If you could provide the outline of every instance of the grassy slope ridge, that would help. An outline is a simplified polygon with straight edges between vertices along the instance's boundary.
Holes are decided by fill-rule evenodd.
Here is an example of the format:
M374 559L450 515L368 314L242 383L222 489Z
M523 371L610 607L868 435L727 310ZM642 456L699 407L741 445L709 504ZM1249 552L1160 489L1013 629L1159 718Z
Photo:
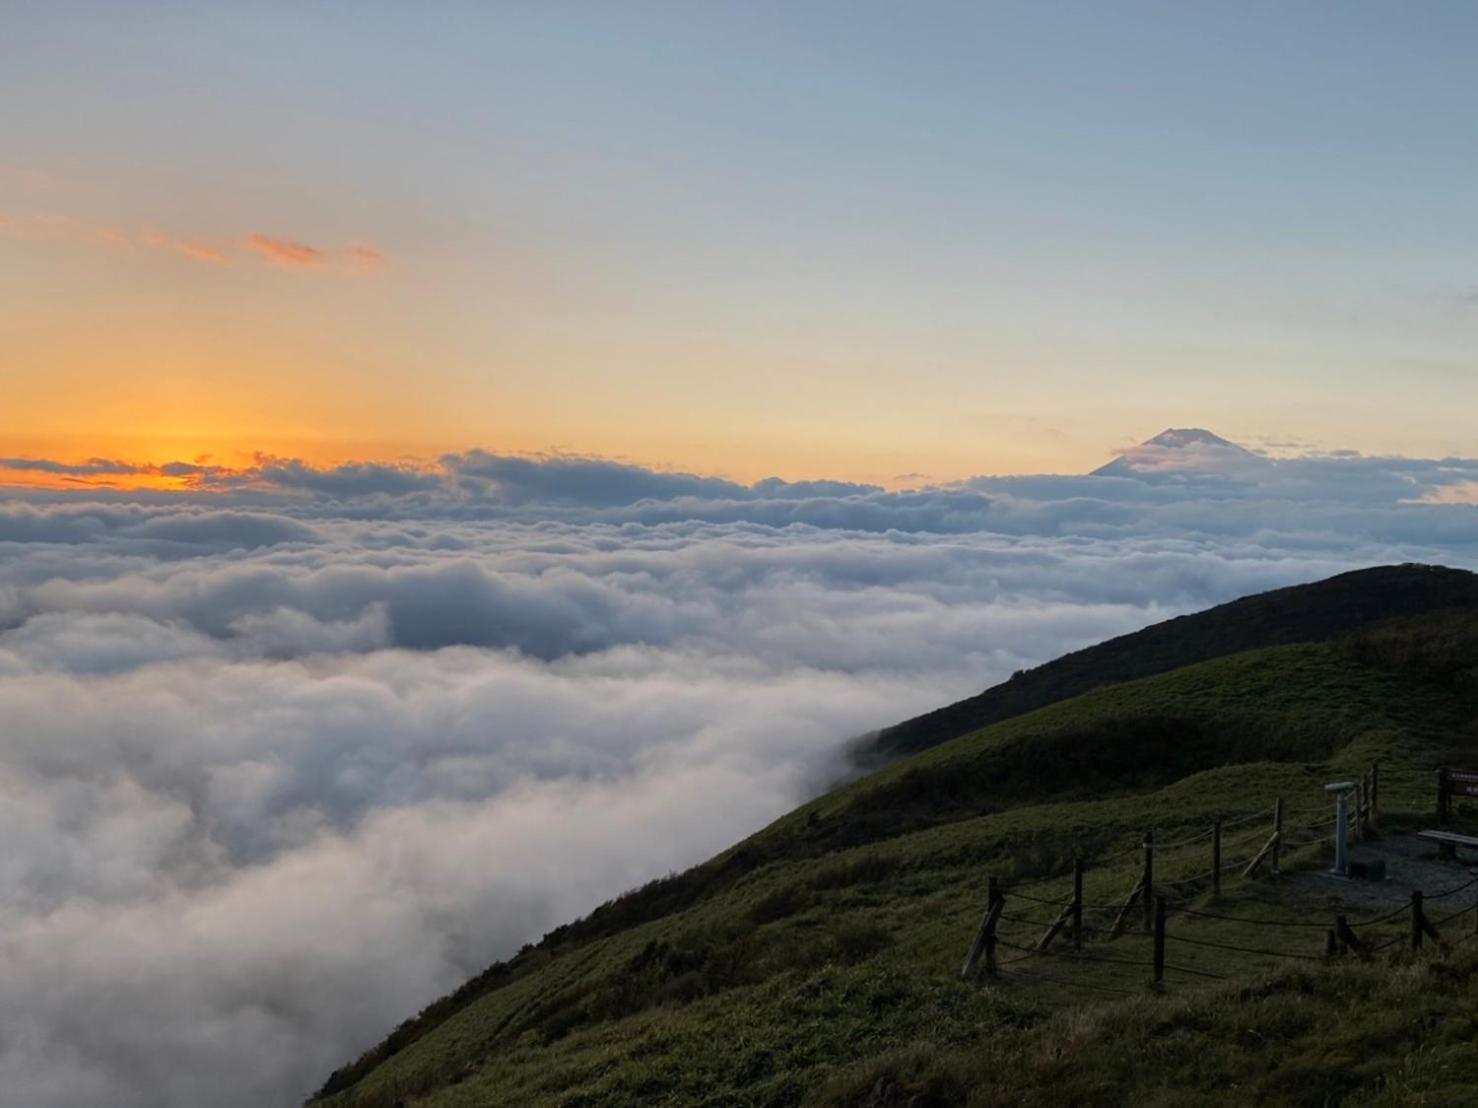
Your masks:
M1438 566L1396 565L1354 571L1317 582L1248 596L1207 610L1168 620L1017 673L1010 680L971 697L884 729L858 744L853 754L859 765L872 767L931 747L963 734L1099 687L1165 672L1181 666L1255 648L1299 642L1326 640L1376 622L1445 608L1478 605L1478 574Z
M1404 620L1333 643L1286 646L1238 654L1094 692L964 736L817 799L704 865L632 894L552 934L446 999L328 1082L322 1103L342 1106L532 1104L888 1104L895 1088L930 1104L1044 1102L1044 1068L1036 1057L1062 1020L1081 1019L1082 1060L1127 1047L1159 1026L1224 1029L1272 1010L1248 991L1244 1015L1231 1014L1234 997L1132 999L1127 1031L1110 1033L1085 997L1140 989L1140 971L1101 966L1069 970L1073 985L1047 978L987 989L957 981L959 962L978 922L986 873L1017 882L1061 882L1075 854L1090 858L1089 902L1122 898L1138 864L1132 853L1114 858L1153 825L1163 842L1266 805L1272 796L1321 804L1320 783L1380 758L1387 774L1382 807L1395 814L1427 803L1427 769L1452 751L1478 747L1478 613L1468 610ZM1245 1036L1319 1040L1310 1015L1345 993L1404 995L1409 979L1315 967L1293 991L1304 1015L1270 1028L1249 1024ZM1244 911L1288 911L1286 888L1274 882L1233 882L1220 903ZM1269 959L1222 965L1214 950L1194 949L1205 969L1251 981L1288 979ZM1031 1064L1006 1095L980 1059L1009 1056ZM1268 1103L1302 1103L1299 1080L1286 1074L1264 1087ZM1395 1061L1376 1050L1352 1090L1370 1092ZM1196 861L1166 856L1161 881L1195 871ZM1203 937L1247 943L1247 937L1210 930ZM1229 1031L1225 1051L1251 1050Z

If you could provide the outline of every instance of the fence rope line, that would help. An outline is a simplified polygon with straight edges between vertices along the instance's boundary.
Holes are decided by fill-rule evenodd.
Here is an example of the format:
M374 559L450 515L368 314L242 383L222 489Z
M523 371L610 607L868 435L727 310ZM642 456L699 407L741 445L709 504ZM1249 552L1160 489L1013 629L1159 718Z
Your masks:
M1017 898L1038 904L1056 907L1064 904L1064 898L1048 899L1032 896L1017 889L1013 888L1002 891L1009 898Z
M1201 970L1165 963L1162 968L1167 971L1172 971L1222 981L1230 980L1227 976Z
M1296 839L1285 837L1282 841L1281 845L1288 848L1293 849L1301 848L1314 845L1327 843L1327 837L1321 834L1305 838Z
M1448 914L1440 918L1428 921L1435 927L1442 926L1474 910L1473 906L1468 906Z
M1143 844L1143 848L1152 852L1175 849L1197 843L1214 833L1212 828L1208 828L1196 834L1176 841L1161 843L1156 841Z
M1312 815L1318 823L1332 823L1339 818L1339 813L1330 810L1323 805L1316 808L1294 808L1288 811L1284 811L1283 815L1290 815L1294 818L1300 818L1306 815Z
M1323 956L1284 951L1273 951L1246 947L1172 934L1167 931L1165 935L1166 941L1174 941L1202 947L1281 958L1292 958L1319 961L1323 961Z
M1478 883L1478 877L1473 877L1469 881L1440 893L1424 895L1424 900L1428 901L1441 899L1455 894L1473 886Z
M1047 920L1039 920L1007 914L1004 911L999 914L999 918L1015 923L1037 927L1049 927L1055 921Z
M1175 887L1203 882L1209 879L1211 875L1209 871L1184 878L1173 880L1157 881L1156 886L1160 888L1167 887Z
M1403 904L1380 916L1356 920L1347 920L1351 927L1358 926L1367 927L1388 921L1409 910L1410 904Z
M1002 946L1015 950L1023 952L1029 956L1033 956L1039 953L1035 948L1021 946L1004 939L998 937L997 942Z
M1112 928L1101 928L1085 924L1082 928L1083 934L1102 935L1113 935ZM1148 933L1126 930L1119 933L1118 938L1124 939L1148 937Z
M1328 927L1328 923L1290 920L1258 919L1207 912L1178 905L1175 909L1176 914L1182 914L1224 921L1266 926L1296 927L1317 928L1325 931Z
M1223 831L1230 827L1238 826L1259 819L1267 819L1272 813L1272 808L1265 808L1253 813L1232 819L1226 819L1222 821Z
M1074 951L1069 954L1063 955L1068 961L1077 961L1098 962L1108 964L1116 964L1154 969L1154 963L1150 961L1120 958L1085 954L1079 951Z

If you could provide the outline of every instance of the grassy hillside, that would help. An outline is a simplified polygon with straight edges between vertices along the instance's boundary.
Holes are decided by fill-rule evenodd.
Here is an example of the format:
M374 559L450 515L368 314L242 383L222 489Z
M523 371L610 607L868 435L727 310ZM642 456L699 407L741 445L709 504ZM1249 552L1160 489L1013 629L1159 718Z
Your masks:
M1324 641L1374 623L1441 609L1478 606L1478 574L1438 566L1398 565L1355 571L1317 582L1249 596L1207 610L1159 623L1014 674L1010 680L971 697L887 728L857 745L853 754L859 765L872 768L981 728L1103 686L1162 673L1181 666L1252 649L1301 642Z
M1150 1103L1235 1070L1252 1103L1326 1104L1321 1088L1368 1103L1395 1103L1393 1089L1441 1090L1453 1070L1401 1061L1417 1033L1389 1018L1389 1005L1419 993L1423 1012L1473 1022L1473 1002L1454 998L1474 968L1468 957L1403 969L1322 965L1328 893L1297 872L1321 863L1329 816L1321 784L1381 761L1383 826L1393 832L1430 807L1430 768L1442 760L1478 757L1478 614L1469 609L1405 620L1332 643L1286 646L1241 653L1095 691L965 735L817 799L704 865L637 890L547 937L430 1008L326 1084L321 1105L981 1104L1062 1102L1055 1091L1073 1088L1076 1103L1122 1103L1114 1088L1138 1089ZM1074 856L1086 859L1085 898L1100 929L1137 878L1143 829L1157 833L1157 881L1177 902L1175 968L1163 997L1147 994L1147 940L1135 922L1122 937L1036 959L1011 952L1031 945L1062 902ZM1284 876L1229 877L1215 900L1205 877L1211 820L1227 820L1226 857L1242 862L1267 839L1273 797L1286 804ZM989 874L1009 889L1002 954L1019 959L992 982L960 982L959 966L979 923ZM1353 996L1363 1007L1336 1032L1321 1032L1319 1016L1347 1007ZM1369 940L1401 942L1404 922L1359 924Z
M855 1105L976 1106L1086 1106L1131 1103L1148 1108L1194 1104L1264 1104L1376 1106L1422 1105L1456 1108L1472 1104L1478 1084L1478 951L1470 945L1432 955L1402 955L1372 964L1346 960L1323 965L1289 967L1181 996L1149 996L1061 1010L1021 1033L993 1037L959 1050L921 1041L847 1067L816 1091L811 1103L832 1108Z

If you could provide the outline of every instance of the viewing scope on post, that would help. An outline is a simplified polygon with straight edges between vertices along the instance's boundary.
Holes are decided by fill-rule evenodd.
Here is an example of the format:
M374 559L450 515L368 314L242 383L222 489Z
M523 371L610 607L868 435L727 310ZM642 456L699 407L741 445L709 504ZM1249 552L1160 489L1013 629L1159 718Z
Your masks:
M1347 845L1348 817L1348 798L1355 788L1355 782L1345 781L1325 785L1325 791L1335 795L1336 807L1335 834L1335 860L1331 873L1341 877L1349 877L1349 865Z

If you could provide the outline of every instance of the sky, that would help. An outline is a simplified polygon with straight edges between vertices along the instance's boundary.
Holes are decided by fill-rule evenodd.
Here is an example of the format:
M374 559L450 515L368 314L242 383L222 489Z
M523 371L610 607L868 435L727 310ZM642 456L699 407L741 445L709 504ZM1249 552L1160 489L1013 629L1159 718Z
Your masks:
M1034 4L132 4L8 2L0 12L0 368L6 453L47 458L243 462L259 452L325 462L434 458L447 451L572 452L743 480L829 477L895 486L989 473L1081 472L1166 426L1207 425L1240 442L1439 457L1472 452L1478 288L1469 241L1475 217L1478 13L1465 3Z
M0 3L0 937L0 1108L291 1106L395 1025L492 963L627 889L709 858L848 774L852 741L1088 644L1247 594L1389 562L1478 567L1478 269L1473 260L1477 9L1461 4L336 4Z

